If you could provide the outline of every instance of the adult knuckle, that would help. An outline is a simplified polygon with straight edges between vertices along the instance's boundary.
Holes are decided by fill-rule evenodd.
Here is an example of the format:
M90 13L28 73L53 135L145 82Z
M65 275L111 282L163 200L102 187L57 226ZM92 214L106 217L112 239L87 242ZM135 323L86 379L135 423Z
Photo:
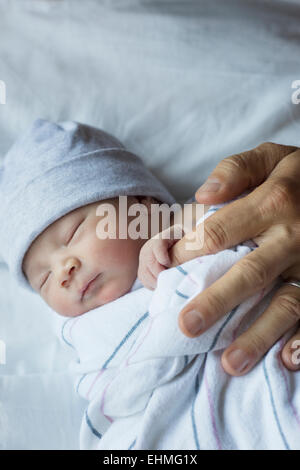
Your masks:
M256 150L260 151L266 155L270 155L271 157L276 156L283 157L296 150L296 147L283 145L269 141L261 143L258 147L257 145Z
M204 224L204 245L206 249L210 252L215 252L226 246L227 240L227 235L222 222L212 219L205 223Z
M294 253L295 247L299 244L300 238L300 223L297 227L297 223L295 224L278 224L276 228L276 237L279 243L284 243L287 248L290 252L292 249Z
M249 348L249 353L251 354L258 355L258 356L268 350L268 345L266 337L261 334L258 332L253 332L251 336Z
M282 176L278 177L275 185L274 186L275 194L277 189L277 197L284 203L288 204L292 204L295 202L294 199L294 194L298 195L298 190L299 182L290 177L286 176L285 177Z
M281 216L292 217L299 215L300 211L299 196L299 190L298 185L300 185L296 181L289 177L278 176L273 182L270 187L270 189L266 198L260 209L262 213L266 212L274 214L280 214Z
M278 149L277 144L275 144L271 142L263 142L263 143L257 146L253 151L256 155L257 159L260 163L262 169L264 170L265 174L269 174L269 168L272 168L274 160L274 155L275 157L278 153Z
M239 172L241 171L244 173L248 171L248 164L246 156L246 154L241 153L237 153L237 154L230 156L226 158L222 161L222 166L227 170L230 172L233 170L238 170Z
M254 286L259 286L263 287L263 286L267 285L270 276L267 268L263 263L256 259L255 260L250 257L247 257L239 262L234 267L240 277L244 278L246 282Z
M285 293L278 295L277 299L277 304L279 308L288 318L289 319L293 321L298 321L300 317L300 301L292 296L292 295Z
M226 313L224 311L224 303L223 299L218 296L214 291L207 288L205 294L205 304L203 301L201 304L201 310L204 315L206 315L206 319L218 318L222 313Z
M267 142L263 142L255 148L256 151L263 154L276 152L277 150L277 144L274 143L270 141L265 141Z
M259 161L262 160L272 154L272 148L269 144L271 143L267 142L264 142L259 145L252 150L253 154L257 157Z

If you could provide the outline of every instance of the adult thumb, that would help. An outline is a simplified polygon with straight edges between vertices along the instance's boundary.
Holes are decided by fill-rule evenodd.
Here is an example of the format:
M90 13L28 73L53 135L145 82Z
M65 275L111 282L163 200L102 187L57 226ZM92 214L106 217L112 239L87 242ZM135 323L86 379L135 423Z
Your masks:
M222 160L216 167L202 186L197 191L195 195L197 202L204 204L218 204L230 200L239 195L245 190L257 186L267 179L270 174L275 167L283 158L297 149L296 147L288 146L268 142L260 145L254 149L230 156Z

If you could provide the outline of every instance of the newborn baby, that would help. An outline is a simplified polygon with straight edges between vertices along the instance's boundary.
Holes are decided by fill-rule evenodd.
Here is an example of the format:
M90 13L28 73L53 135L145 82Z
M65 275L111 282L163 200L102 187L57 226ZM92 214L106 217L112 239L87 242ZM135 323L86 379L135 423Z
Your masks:
M56 124L38 119L9 151L0 172L1 220L5 221L5 229L0 232L2 254L13 276L24 287L40 294L53 312L58 312L59 333L64 341L75 348L80 359L72 366L78 371L77 392L89 401L82 423L80 445L84 449L185 449L298 448L297 433L299 429L299 375L286 372L283 379L277 361L277 344L268 352L263 361L244 377L230 377L221 369L220 356L225 347L263 311L269 301L267 289L254 295L231 312L198 338L188 339L179 330L177 318L183 305L225 273L237 261L256 246L250 242L216 254L195 259L169 270L168 248L183 235L183 227L173 226L174 218L165 226L162 221L151 231L154 217L153 204L163 202L169 206L175 202L172 196L147 169L138 157L127 151L118 140L99 129L69 121ZM125 224L125 236L104 237L99 227L105 220L105 208L115 208L116 220L122 225L119 196L127 196L128 211ZM142 203L140 229L147 227L143 238L130 236L130 229L135 215L134 207ZM199 223L214 211L215 207L193 221ZM138 273L141 280L151 289L144 288L136 279Z

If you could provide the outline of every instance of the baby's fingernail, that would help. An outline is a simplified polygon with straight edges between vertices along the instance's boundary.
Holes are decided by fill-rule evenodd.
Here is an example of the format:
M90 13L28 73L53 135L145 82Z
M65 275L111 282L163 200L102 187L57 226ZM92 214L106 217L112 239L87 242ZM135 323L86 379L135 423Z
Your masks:
M219 180L216 178L208 178L206 182L198 189L197 193L208 192L215 192L219 191L221 185Z
M230 352L227 357L229 364L236 372L240 373L244 371L249 365L251 361L249 357L246 353L246 352L240 349L237 349Z
M199 334L202 329L203 329L204 323L203 318L199 311L195 310L190 310L184 314L182 322L187 331L192 335L194 335Z

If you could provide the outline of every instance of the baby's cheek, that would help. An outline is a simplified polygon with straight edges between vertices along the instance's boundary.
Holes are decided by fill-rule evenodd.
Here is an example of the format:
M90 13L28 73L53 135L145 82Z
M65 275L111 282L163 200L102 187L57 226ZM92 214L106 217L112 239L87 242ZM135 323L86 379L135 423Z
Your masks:
M66 296L60 296L57 294L49 297L52 300L47 301L48 305L59 314L63 316L70 317L78 316L77 315L81 313L79 312L78 311L78 306L76 310L76 305L71 305L73 304L64 297Z
M140 239L135 240L129 239L125 240L118 240L116 241L116 245L114 251L117 255L118 259L122 259L123 261L127 261L129 264L131 260L137 257L138 259L139 254L142 244Z
M112 301L116 299L125 294L128 290L128 289L121 285L120 286L120 282L115 281L108 284L108 285L104 286L101 292L101 303L107 303Z

